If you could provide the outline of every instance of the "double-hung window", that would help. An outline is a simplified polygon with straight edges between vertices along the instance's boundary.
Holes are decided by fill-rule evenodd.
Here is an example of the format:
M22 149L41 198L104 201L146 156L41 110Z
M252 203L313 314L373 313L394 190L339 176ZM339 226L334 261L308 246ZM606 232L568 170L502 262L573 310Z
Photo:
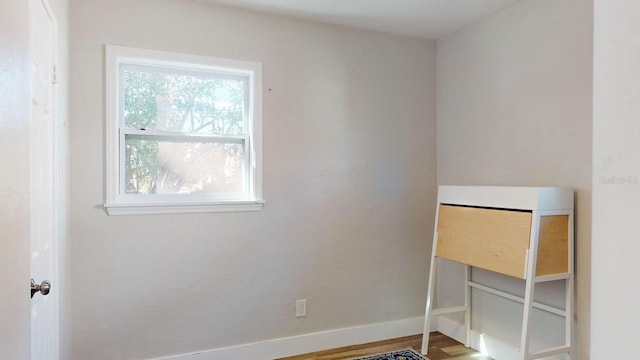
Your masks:
M107 212L112 215L260 210L262 206L261 191L261 67L260 63L113 46L106 46L106 172Z

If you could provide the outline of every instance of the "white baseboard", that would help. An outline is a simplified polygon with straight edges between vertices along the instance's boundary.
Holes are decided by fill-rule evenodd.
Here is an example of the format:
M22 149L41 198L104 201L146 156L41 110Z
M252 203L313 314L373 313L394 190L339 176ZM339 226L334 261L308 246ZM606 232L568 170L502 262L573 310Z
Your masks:
M406 336L419 334L423 332L424 317L411 318L381 323L338 329L307 334L235 346L214 349L191 353L158 358L154 360L211 360L244 359L258 360L263 359L267 360L324 350Z

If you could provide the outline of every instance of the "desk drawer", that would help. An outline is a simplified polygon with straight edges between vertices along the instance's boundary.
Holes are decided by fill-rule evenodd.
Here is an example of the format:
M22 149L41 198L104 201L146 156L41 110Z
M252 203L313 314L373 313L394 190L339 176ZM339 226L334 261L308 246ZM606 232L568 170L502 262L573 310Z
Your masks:
M438 243L436 256L518 278L525 279L526 252L529 247L532 213L525 211L518 211L458 206L440 204L437 228L438 234Z
M440 204L437 228L438 234L438 243L436 256L518 278L525 279L526 252L529 247L532 217L532 212L448 205ZM568 215L540 216L540 225L536 271L537 276L569 273Z

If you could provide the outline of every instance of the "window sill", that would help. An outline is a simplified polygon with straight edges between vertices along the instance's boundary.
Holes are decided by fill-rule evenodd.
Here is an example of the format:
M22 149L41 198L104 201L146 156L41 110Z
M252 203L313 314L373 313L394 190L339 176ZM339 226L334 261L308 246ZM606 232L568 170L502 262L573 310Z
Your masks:
M104 205L108 215L112 216L129 215L147 215L170 214L192 214L205 213L228 212L237 212L260 211L264 204L264 200L256 200L254 201L235 201L213 202L191 203L131 203L133 204L121 203L117 204L113 203L108 203Z

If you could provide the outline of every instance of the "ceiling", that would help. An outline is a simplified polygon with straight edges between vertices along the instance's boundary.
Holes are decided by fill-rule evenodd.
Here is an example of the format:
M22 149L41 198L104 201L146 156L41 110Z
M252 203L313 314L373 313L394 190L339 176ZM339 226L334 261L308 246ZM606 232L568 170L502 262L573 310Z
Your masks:
M352 27L357 28L425 39L437 39L457 30L482 18L498 12L523 0L198 0L200 1L257 11Z

